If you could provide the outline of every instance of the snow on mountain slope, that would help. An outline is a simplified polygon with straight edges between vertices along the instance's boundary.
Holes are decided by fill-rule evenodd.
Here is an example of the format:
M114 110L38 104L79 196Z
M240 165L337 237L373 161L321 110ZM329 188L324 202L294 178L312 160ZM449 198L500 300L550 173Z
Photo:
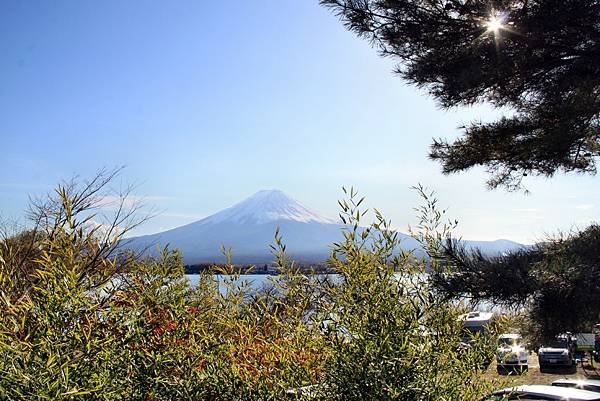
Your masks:
M279 190L262 190L243 201L233 206L215 214L203 220L204 224L213 224L227 221L231 222L260 224L280 220L289 220L306 223L313 222L327 224L337 224L337 221L321 216L307 208L297 201L289 197Z

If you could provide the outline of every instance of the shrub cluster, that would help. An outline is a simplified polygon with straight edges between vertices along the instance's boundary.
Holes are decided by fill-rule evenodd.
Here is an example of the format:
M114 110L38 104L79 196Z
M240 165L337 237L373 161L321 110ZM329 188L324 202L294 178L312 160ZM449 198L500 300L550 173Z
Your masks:
M13 400L72 399L101 400L266 400L286 399L361 400L466 400L478 398L488 389L476 366L482 351L474 347L461 347L460 311L437 295L425 278L425 262L398 251L396 235L377 212L375 223L364 229L359 223L362 216L354 191L342 203L342 215L348 226L340 243L334 244L330 263L337 273L336 277L300 274L286 255L280 236L276 235L273 249L281 274L270 289L255 291L232 276L200 275L197 287L189 287L179 253L165 249L159 258L148 259L117 250L123 231L89 224L93 217L95 193L107 183L102 182L95 186L60 186L53 200L36 209L35 228L0 240L0 398Z

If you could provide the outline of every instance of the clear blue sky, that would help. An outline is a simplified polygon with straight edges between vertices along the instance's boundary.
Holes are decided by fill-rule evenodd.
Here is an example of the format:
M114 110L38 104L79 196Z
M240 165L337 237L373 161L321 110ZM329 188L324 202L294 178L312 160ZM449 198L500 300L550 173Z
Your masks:
M5 219L22 217L29 196L47 193L59 181L77 174L87 178L103 167L126 166L121 179L138 184L136 195L144 196L163 213L138 231L143 234L182 225L220 210L261 189L278 188L312 208L334 217L341 185L354 185L401 230L415 221L413 209L419 202L410 186L421 183L435 189L450 215L460 221L458 233L468 239L506 238L529 243L549 233L585 225L598 218L600 207L600 178L568 174L551 180L531 179L526 183L532 195L486 190L483 169L448 177L425 157L432 137L456 137L456 126L474 119L490 120L496 113L485 107L441 112L426 94L406 85L392 73L393 61L380 58L369 45L344 29L337 19L315 1L267 0L220 2L182 1L163 2L149 1L0 1L0 130L2 149L0 156L0 210Z

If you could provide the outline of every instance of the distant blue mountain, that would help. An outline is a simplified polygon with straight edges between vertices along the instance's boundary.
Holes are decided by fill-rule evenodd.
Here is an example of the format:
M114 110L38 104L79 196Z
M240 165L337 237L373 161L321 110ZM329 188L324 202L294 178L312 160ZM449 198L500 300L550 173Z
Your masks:
M145 250L150 253L155 253L157 248L167 246L181 250L185 264L223 262L225 258L220 251L222 245L232 249L233 262L238 264L251 263L269 263L274 259L267 245L273 243L275 230L278 226L289 254L298 261L313 262L323 261L328 257L331 244L342 239L341 231L345 226L338 221L321 216L278 190L263 190L235 205L203 219L183 226L156 234L126 239L126 246L137 251ZM464 241L465 246L470 247L476 246L486 254L498 254L517 249L524 246L506 239L495 241ZM402 249L419 249L419 243L413 238L405 234L399 233Z

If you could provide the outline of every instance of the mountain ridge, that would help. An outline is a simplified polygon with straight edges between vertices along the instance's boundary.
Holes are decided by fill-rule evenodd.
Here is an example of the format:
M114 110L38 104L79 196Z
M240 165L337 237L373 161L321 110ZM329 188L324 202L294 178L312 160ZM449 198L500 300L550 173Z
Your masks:
M328 257L331 244L342 239L341 230L346 226L339 221L320 215L278 189L260 191L226 209L194 222L162 232L128 239L126 246L134 250L157 255L157 246L161 248L168 244L170 248L181 250L185 264L204 263L223 263L226 259L221 252L221 247L231 248L234 263L270 263L274 258L268 246L274 242L274 232L278 229L291 256L296 259L311 262L321 262ZM468 247L471 242L494 253L501 253L524 246L510 240L499 239L494 241L463 241ZM409 235L398 232L402 250L420 249L419 243Z

